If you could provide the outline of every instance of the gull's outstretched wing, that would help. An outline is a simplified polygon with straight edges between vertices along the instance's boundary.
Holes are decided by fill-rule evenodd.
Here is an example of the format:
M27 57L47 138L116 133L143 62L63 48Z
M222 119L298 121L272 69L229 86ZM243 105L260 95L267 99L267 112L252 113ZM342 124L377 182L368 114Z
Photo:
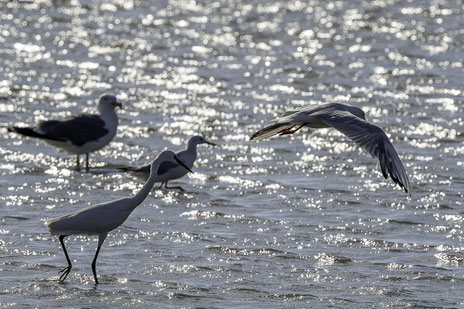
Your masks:
M313 114L328 125L333 127L341 132L358 145L368 151L374 157L378 158L383 175L386 179L389 173L393 181L403 188L407 193L411 194L411 187L408 177L401 161L396 151L384 131L379 127L368 122L361 118L355 116L347 111L333 110Z
M317 118L312 117L313 114L333 108L339 107L340 104L328 103L330 104L324 104L317 106L309 106L302 108L298 110L292 110L285 112L279 117L273 120L274 123L263 128L254 133L250 136L250 140L259 140L271 137L278 134L283 135L292 134L300 129L304 126L316 127L320 127L320 125Z

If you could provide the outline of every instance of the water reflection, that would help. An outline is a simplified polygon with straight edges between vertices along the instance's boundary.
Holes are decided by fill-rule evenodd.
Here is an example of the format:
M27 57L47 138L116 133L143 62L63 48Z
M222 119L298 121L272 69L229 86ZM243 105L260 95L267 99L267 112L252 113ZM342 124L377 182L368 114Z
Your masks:
M325 1L174 1L166 2L126 1L0 1L0 54L4 64L0 69L0 119L3 128L92 110L92 94L113 90L126 102L115 141L94 156L101 170L94 173L71 172L67 156L28 140L19 140L2 129L0 181L2 273L2 304L14 306L50 306L50 296L60 295L63 306L82 304L147 307L155 303L167 306L285 306L350 306L354 301L363 305L459 307L463 283L461 223L463 146L462 87L462 5L456 2L384 1L329 2ZM115 172L117 166L144 164L165 148L176 149L189 135L202 134L220 142L221 148L202 154L195 175L178 182L181 186L189 182L190 193L154 192L121 229L108 237L108 248L98 266L104 270L104 285L95 291L89 288L92 278L84 258L96 245L86 237L76 239L78 243L70 248L77 260L75 273L63 287L54 281L61 261L59 244L51 240L43 225L44 219L111 199L128 196L141 187L138 181ZM284 111L306 105L337 101L362 107L371 122L384 128L399 152L414 183L414 197L409 201L381 177L373 161L345 138L332 130L304 131L288 139L276 139L258 144L247 142L248 135ZM109 190L108 197L93 194L100 189Z

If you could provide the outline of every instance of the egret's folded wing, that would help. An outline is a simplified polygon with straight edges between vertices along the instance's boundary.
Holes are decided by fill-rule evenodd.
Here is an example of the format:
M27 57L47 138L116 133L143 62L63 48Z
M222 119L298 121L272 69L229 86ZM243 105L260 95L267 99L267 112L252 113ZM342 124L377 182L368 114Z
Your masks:
M345 111L333 111L329 112L316 114L322 121L340 131L359 146L368 151L374 157L378 157L383 175L386 179L389 173L394 182L404 189L407 193L411 194L411 188L408 177L401 161L396 151L384 131L380 128L368 122Z

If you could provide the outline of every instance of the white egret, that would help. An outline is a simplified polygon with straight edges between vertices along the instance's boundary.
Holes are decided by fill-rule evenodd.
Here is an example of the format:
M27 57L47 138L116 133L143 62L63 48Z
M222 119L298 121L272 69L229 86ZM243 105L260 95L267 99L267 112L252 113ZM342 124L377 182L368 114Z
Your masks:
M108 233L119 226L126 220L133 210L143 202L149 193L155 182L158 176L157 172L160 166L164 162L172 162L181 166L191 172L191 170L182 162L177 158L174 152L167 150L161 153L151 164L151 172L147 181L138 193L134 197L120 199L91 206L64 216L48 220L46 223L51 235L58 235L62 247L68 264L68 266L61 270L60 281L64 281L71 270L72 266L64 242L64 238L70 235L76 235L80 234L89 235L98 235L98 243L96 253L92 263L92 269L96 285L98 282L96 271L96 261L101 247Z
M318 106L310 106L298 110L285 112L281 117L274 120L275 123L264 128L251 135L250 140L257 140L273 136L278 134L283 135L293 134L303 127L318 128L325 128L332 127L338 130L359 146L368 151L372 157L378 157L383 176L387 178L389 173L393 181L399 185L407 193L411 194L411 187L408 177L401 161L395 149L385 133L381 128L366 121L364 111L360 108L343 104L332 103Z
M79 155L86 154L86 169L89 170L89 153L99 150L106 146L114 137L116 133L118 124L118 118L114 107L121 107L121 103L118 102L116 96L108 94L104 94L99 99L98 105L99 115L93 115L83 114L62 120L54 120L42 121L32 127L11 127L7 129L11 132L15 132L27 136L42 139L49 144L54 146L69 153L77 155L77 168L80 167Z

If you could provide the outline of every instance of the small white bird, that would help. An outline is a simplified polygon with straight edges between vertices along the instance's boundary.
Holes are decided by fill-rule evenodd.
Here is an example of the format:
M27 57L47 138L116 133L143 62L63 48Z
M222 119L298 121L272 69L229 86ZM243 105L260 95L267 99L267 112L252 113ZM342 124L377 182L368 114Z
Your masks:
M118 118L114 107L121 107L121 103L119 103L114 95L104 94L99 99L98 105L99 115L92 115L84 114L62 120L54 120L42 121L33 127L9 127L8 131L18 133L27 136L42 139L51 145L72 154L77 154L77 168L80 168L79 154L86 154L86 169L89 170L89 153L99 150L106 146L114 137L116 133L118 124Z
M158 170L158 176L156 182L162 182L158 189L164 185L166 189L177 189L181 191L185 191L181 186L167 187L168 181L180 178L187 174L186 170L175 163L166 161L161 164ZM177 157L188 167L193 168L194 163L197 158L197 145L204 144L208 144L216 147L216 144L207 140L201 136L194 136L189 139L187 148L186 149L176 153ZM142 179L147 179L150 169L150 164L139 167L125 167L120 169L129 172L133 175Z
M411 188L408 177L395 149L383 130L377 126L366 121L364 112L360 108L343 104L332 103L318 106L311 106L294 111L289 111L285 113L279 118L275 119L275 123L264 128L251 135L250 140L257 140L273 136L277 134L284 135L293 134L303 127L318 128L325 128L332 127L338 130L359 146L368 151L372 157L378 157L383 176L387 178L389 173L393 181L410 194Z
M61 270L60 281L64 281L71 270L72 266L63 239L68 236L81 234L88 235L99 235L97 250L92 263L92 269L96 285L98 282L96 271L96 261L101 247L108 233L122 224L126 220L133 210L143 202L149 193L157 178L159 166L164 162L171 162L179 165L188 171L192 172L185 164L178 159L174 152L167 150L161 153L151 164L151 170L149 178L140 191L134 196L91 206L64 216L48 220L46 224L51 235L59 235L59 240L61 244L67 260L68 266Z

